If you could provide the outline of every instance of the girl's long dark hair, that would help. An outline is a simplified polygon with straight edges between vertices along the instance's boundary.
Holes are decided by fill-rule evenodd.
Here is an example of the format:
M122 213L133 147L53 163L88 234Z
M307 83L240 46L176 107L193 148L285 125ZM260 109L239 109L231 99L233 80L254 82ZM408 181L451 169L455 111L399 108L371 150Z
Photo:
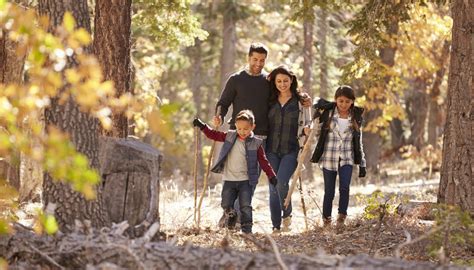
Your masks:
M283 65L280 65L271 71L267 78L270 82L270 104L273 104L277 101L279 93L280 93L276 86L275 80L277 75L280 74L286 75L290 77L292 81L290 88L293 97L297 96L296 97L300 100L301 99L298 88L298 84L297 79L293 72L289 70L287 66Z

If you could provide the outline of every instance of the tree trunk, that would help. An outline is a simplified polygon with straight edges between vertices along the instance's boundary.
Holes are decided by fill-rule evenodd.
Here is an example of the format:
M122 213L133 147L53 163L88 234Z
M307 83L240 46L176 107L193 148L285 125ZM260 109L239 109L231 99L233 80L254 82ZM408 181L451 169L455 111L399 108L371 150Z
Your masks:
M195 46L186 48L186 50L189 57L191 61L189 87L193 94L193 99L196 110L196 116L201 118L201 120L203 116L201 107L202 103L202 97L203 93L201 93L203 83L202 72L202 50L201 46L202 42L198 39L195 40ZM198 167L197 174L197 179L199 183L202 183L203 169L203 165L202 148L199 144L199 140L193 143L198 144L197 151L197 160ZM194 137L198 136L199 138L201 135L201 131L194 128Z
M131 23L131 4L132 0L97 0L95 8L94 51L102 68L105 80L113 80L117 97L123 94L131 91L131 85L132 79L130 51ZM127 137L128 133L128 121L124 113L119 113L113 112L112 119L112 126L111 130L102 130L102 135L123 138Z
M442 120L440 116L443 112L444 108L439 105L438 101L440 94L440 86L442 82L445 75L446 69L446 63L449 58L450 46L451 46L449 41L445 41L443 47L442 52L439 59L439 69L436 71L435 78L432 88L429 95L429 107L428 130L428 144L432 145L433 147L438 148L437 140L441 132L439 131L443 125Z
M363 137L363 143L366 155L367 163L367 167L372 171L378 174L379 170L378 168L380 156L380 150L382 138L381 138L380 134L376 133L366 132ZM382 63L390 67L394 66L394 61L395 57L396 47L388 45L380 50L380 56ZM369 122L381 116L383 112L379 109L375 109L367 113L366 122ZM398 33L398 21L394 21L388 28L388 34L393 36ZM384 79L384 85L388 85L391 78L387 75ZM380 100L377 102L384 102L384 100Z
M428 97L426 93L426 89L427 85L425 80L419 77L414 80L414 83L411 95L407 101L407 108L409 112L409 116L411 127L411 133L408 139L408 143L414 145L419 151L425 144L424 138L425 130L425 125L427 117L428 111Z
M403 134L402 120L395 118L390 123L391 139L391 143L392 149L394 153L398 153L398 151L397 150L405 144L405 138Z
M313 63L313 49L314 15L314 9L312 8L305 12L309 13L304 16L303 27L304 42L303 55L303 72L304 70L303 79L303 90L313 97L312 73ZM303 171L304 177L306 179L312 179L314 173L312 164L308 159L305 163L306 170Z
M438 197L438 202L458 205L464 210L474 214L474 178L473 174L474 166L474 120L474 34L474 5L473 1L454 0L452 6L453 27L452 46L448 83L447 106L447 118L444 133L441 175Z
M230 1L223 4L224 9L223 14L223 31L222 42L223 40L221 55L220 64L221 68L220 73L220 88L223 88L229 76L234 70L235 61L236 55L236 46L237 42L236 29L236 10L235 3Z
M328 77L327 42L327 35L328 25L327 20L328 14L327 9L321 8L319 12L319 18L318 23L319 27L318 36L320 47L320 91L319 96L323 98L329 98L328 87Z
M81 193L73 191L70 185L62 182L54 181L47 172L44 176L43 191L44 204L45 208L50 203L56 203L55 216L61 230L67 231L71 230L75 220L90 220L93 227L99 227L107 224L108 218L104 215L105 211L101 209L101 189L97 190L98 200L86 200ZM68 133L72 142L80 153L86 155L92 168L99 168L98 153L99 150L98 145L99 125L98 120L85 113L80 111L77 103L71 98L62 105L60 105L57 98L52 98L50 107L45 110L45 123L47 127L51 125L55 126ZM76 26L85 28L90 33L90 22L86 0L66 0L62 1L48 0L40 0L38 7L40 14L48 16L51 22L50 31L54 31L54 27L60 25L63 17L66 11L71 12L76 21ZM68 65L74 65L76 64L74 59L69 59ZM87 52L90 52L90 48L85 48Z
M17 44L8 38L8 32L1 30L2 34L0 41L0 83L5 84L21 84L23 80L23 69L25 61L25 55L17 56L16 50ZM0 157L0 180L6 180L14 187L18 190L20 189L20 153L17 152L7 157Z
M236 35L236 23L237 15L236 4L232 1L225 1L222 5L223 11L223 33L222 37L223 45L221 53L220 64L221 68L220 77L220 88L223 89L227 80L229 76L234 70L236 51L237 38ZM217 162L218 157L223 143L219 142L216 142L213 155L213 163ZM221 176L217 174L211 173L211 180L208 181L211 183L215 183L220 182ZM229 130L229 125L224 122L221 128L223 130ZM227 115L232 115L233 109L232 105L228 110Z

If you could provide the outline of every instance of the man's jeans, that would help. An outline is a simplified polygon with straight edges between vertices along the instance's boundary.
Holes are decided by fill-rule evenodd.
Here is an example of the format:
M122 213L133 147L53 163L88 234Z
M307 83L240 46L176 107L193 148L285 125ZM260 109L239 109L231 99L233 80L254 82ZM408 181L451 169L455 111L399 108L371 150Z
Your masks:
M269 184L269 192L270 196L269 200L272 224L273 224L273 228L280 229L282 220L282 218L285 218L291 215L292 211L292 207L291 202L287 208L284 207L284 201L288 193L289 187L289 181L295 170L297 166L297 152L293 152L288 154L283 155L279 155L271 152L267 152L266 154L269 161L277 176L278 182L276 186Z
M253 192L253 188L249 183L249 179L244 181L224 181L221 197L221 205L224 210L224 213L228 216L235 212L233 207L234 203L238 197L238 200L240 205L241 227L242 231L247 233L251 233L253 220L252 219L252 210L251 201Z
M351 179L353 167L352 165L343 165L345 166L339 167L338 171L333 171L323 168L323 173L325 190L323 202L323 218L330 218L332 211L332 204L335 194L336 177L339 173L339 204L338 213L341 214L347 215L347 211L349 200L349 195Z

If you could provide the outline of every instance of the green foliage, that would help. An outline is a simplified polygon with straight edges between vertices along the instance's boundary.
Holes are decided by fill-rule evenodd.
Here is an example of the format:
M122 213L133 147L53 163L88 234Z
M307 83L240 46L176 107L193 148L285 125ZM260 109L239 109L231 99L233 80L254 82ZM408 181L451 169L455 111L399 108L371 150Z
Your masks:
M436 227L440 228L440 232L432 235L430 239L431 243L428 247L429 255L435 258L439 256L439 252L445 252L445 254L449 259L452 255L453 250L465 248L467 250L471 249L474 245L474 221L469 212L460 210L460 206L440 204L435 212ZM468 264L473 265L474 261L457 261L457 263Z
M365 97L361 100L363 106L370 110L381 109L381 116L367 125L365 129L369 131L382 133L394 118L405 119L405 112L401 105L403 102L404 90L408 87L407 80L418 78L424 80L428 86L436 71L440 66L439 56L442 49L442 43L450 37L451 19L443 14L447 13L442 8L438 8L425 1L369 1L359 9L353 20L348 23L350 28L348 32L352 37L356 47L353 54L354 60L343 67L343 83L351 83L356 81L360 88L364 90ZM390 54L390 50L396 54L393 63L382 52Z
M2 179L0 179L0 236L3 234L11 233L12 230L8 222L10 220L15 220L16 218L14 212L18 207L17 202L18 195L17 191Z
M33 9L25 10L14 4L2 3L0 11L0 29L8 34L2 38L8 38L17 43L16 52L20 58L25 55L28 81L0 84L0 158L21 152L41 165L54 179L70 183L75 190L82 193L87 199L95 199L95 187L100 180L98 173L90 167L86 156L77 152L66 134L55 127L47 127L48 132L43 132L42 113L49 105L52 99L57 99L61 105L73 98L82 110L99 119L105 129L109 128L111 124L110 114L112 110L120 112L129 106L127 114L131 114L133 109L140 108L129 94L115 98L115 91L110 81L104 81L99 64L93 56L85 54L83 47L88 46L92 40L89 33L83 29L77 29L72 14L66 13L62 24L52 33L48 32L49 23L47 18L38 16ZM57 228L53 217L45 215L40 218L46 233L53 233ZM7 231L7 223L12 217L2 217L0 231ZM3 191L0 195L0 201L6 201L8 197ZM74 66L66 65L71 57L76 61Z
M407 199L402 196L398 194L385 194L379 190L373 192L370 196L362 196L358 195L357 198L360 201L365 205L363 217L369 220L376 219L381 221L385 217L389 215L393 215L395 212L397 207L401 201L406 201Z
M48 235L52 235L56 233L58 231L59 227L54 216L55 215L44 213L42 210L38 211L37 219L34 225L34 231L38 234L47 233Z
M183 1L177 0L162 0L158 1L144 0L138 0L133 3L134 7L133 24L139 26L134 29L134 35L145 37L157 43L162 43L172 47L177 47L180 45L189 46L194 44L194 39L198 38L202 40L207 37L207 32L202 29L196 17L192 16L190 7L191 1L187 0Z

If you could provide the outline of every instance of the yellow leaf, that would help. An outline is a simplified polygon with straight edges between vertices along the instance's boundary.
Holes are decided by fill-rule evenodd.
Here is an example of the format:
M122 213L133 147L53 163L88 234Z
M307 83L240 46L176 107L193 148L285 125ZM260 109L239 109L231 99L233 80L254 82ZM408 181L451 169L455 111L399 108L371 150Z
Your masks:
M58 230L58 225L54 217L55 216L50 215L46 215L45 220L43 225L44 225L45 230L47 234L51 235L57 232Z
M66 78L68 82L72 84L76 84L80 81L81 77L76 71L77 70L71 69L67 69L65 72Z
M66 12L64 15L63 20L63 26L68 32L72 32L74 30L75 24L75 20L73 16L70 12Z
M0 258L0 270L7 270L8 268L8 264L6 260L2 258Z
M73 33L73 37L81 44L84 46L89 45L91 42L91 35L83 28L81 28L79 29Z

